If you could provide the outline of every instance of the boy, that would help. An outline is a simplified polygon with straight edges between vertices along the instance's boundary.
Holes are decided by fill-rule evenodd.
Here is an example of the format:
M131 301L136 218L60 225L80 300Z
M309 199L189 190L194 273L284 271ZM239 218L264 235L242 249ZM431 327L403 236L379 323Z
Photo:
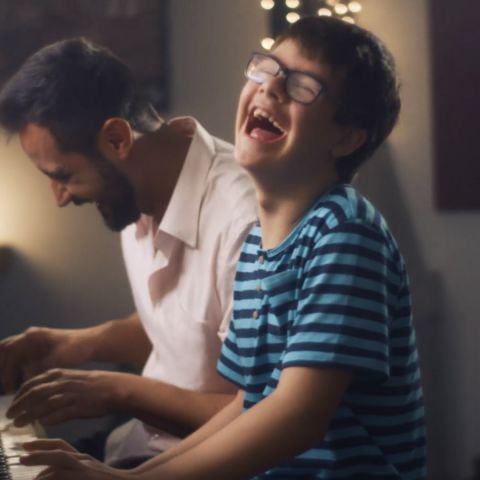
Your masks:
M306 18L293 25L277 42L272 55L254 54L246 67L247 82L240 96L236 126L236 158L254 180L259 208L259 223L246 238L237 269L234 291L234 315L218 366L220 373L241 388L237 396L222 412L176 447L128 473L117 472L72 452L35 452L25 463L47 463L53 467L45 478L57 478L228 479L304 478L353 479L426 479L424 415L407 277L404 263L381 215L348 184L360 166L386 138L396 122L400 106L393 61L379 41L361 28L330 18Z

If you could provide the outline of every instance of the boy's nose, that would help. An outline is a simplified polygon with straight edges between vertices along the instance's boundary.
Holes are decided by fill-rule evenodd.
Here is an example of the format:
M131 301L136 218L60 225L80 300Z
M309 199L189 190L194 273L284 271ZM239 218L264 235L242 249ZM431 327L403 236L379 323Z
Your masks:
M263 82L260 86L260 91L266 94L266 95L274 97L280 103L285 103L288 99L288 95L286 91L286 81L285 76L279 73L279 74Z
M71 195L65 186L54 180L51 180L51 188L55 198L58 207L63 207L67 205L71 202Z

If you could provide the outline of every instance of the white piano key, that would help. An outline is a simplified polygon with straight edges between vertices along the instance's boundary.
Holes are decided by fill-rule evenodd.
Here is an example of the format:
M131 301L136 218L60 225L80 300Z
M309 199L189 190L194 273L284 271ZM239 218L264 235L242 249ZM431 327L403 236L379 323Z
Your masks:
M6 418L5 414L14 396L0 396L0 442L2 461L8 466L9 476L5 477L0 476L1 480L5 478L9 480L33 480L42 471L47 467L41 466L24 466L19 463L20 456L24 454L23 443L33 440L39 437L38 431L33 425L29 425L22 427L15 427L11 421Z

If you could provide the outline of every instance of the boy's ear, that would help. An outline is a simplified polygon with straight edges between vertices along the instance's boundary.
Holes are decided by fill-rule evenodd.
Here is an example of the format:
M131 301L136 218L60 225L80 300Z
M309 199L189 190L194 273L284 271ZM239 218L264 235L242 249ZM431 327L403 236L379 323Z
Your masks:
M133 132L128 121L122 118L109 118L103 124L97 136L97 147L102 155L113 163L125 160L128 156L133 144L134 137Z
M336 145L335 144L331 151L333 157L336 158L344 157L351 154L363 145L367 138L367 132L363 129L350 127L346 129L343 134L340 138Z

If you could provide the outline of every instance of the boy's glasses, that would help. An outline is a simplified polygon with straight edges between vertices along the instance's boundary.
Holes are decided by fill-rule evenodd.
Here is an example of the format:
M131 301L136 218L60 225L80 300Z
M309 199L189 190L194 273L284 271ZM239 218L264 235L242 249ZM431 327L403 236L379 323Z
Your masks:
M305 105L311 104L318 96L326 91L326 87L320 80L309 74L299 71L288 69L281 65L277 59L271 55L260 53L253 53L250 58L245 70L245 74L246 78L258 84L262 84L267 81L280 74L285 78L285 89L287 94L292 100Z

